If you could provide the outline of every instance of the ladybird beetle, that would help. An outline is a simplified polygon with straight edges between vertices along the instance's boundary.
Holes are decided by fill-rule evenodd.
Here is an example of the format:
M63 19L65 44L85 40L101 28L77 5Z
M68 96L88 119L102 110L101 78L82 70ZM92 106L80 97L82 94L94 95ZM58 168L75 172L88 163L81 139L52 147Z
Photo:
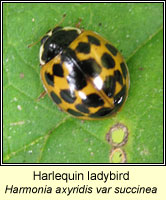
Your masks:
M127 66L123 58L116 48L109 42L95 32L83 30L76 27L65 27L57 26L46 34L41 40L40 55L40 62L41 68L40 75L45 89L54 102L63 110L75 117L88 120L93 119L100 119L109 117L119 111L128 96L129 82L129 74Z

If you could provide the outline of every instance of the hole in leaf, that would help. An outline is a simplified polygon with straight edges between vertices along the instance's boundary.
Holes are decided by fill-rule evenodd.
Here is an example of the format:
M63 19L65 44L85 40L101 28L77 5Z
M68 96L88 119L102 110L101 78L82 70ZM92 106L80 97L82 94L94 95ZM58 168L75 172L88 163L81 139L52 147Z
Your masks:
M123 150L120 148L116 148L112 150L110 154L110 158L109 156L110 163L126 163L126 155L124 151L125 150Z
M128 139L128 130L126 126L120 123L117 124L111 127L109 131L106 136L106 140L111 144L111 146L115 147L119 147L125 145Z

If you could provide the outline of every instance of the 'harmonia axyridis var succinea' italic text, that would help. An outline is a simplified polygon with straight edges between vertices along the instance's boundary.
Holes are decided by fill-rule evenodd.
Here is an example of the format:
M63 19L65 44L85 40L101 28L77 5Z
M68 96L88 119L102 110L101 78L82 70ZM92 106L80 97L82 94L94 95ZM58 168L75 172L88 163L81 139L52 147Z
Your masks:
M120 110L128 95L129 83L129 75L127 66L123 58L116 48L112 44L96 33L91 31L86 31L78 28L70 27L65 27L63 28L58 26L46 34L41 40L40 54L41 78L45 89L54 102L63 110L75 117L83 119L100 119L112 116L115 113Z

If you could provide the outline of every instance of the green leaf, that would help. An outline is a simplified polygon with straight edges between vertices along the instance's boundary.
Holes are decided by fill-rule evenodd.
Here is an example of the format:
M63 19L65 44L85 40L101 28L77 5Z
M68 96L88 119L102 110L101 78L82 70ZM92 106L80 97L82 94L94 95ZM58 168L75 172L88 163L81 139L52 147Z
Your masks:
M163 3L3 3L3 31L3 130L3 157L5 163L104 163L125 161L131 163L159 163L163 162L163 74ZM130 74L130 87L128 99L123 109L115 116L109 119L96 121L85 121L74 118L60 111L47 96L39 101L37 99L43 89L40 79L40 70L38 57L39 47L39 43L31 48L27 48L28 45L36 41L61 20L64 13L68 14L62 26L74 26L82 18L81 27L97 32L110 41L121 51L127 62ZM118 128L120 124L125 127L128 133L124 138L125 132L122 127L119 136L108 132L113 127ZM112 135L117 141L126 140L116 145L110 142ZM125 158L119 160L123 155Z

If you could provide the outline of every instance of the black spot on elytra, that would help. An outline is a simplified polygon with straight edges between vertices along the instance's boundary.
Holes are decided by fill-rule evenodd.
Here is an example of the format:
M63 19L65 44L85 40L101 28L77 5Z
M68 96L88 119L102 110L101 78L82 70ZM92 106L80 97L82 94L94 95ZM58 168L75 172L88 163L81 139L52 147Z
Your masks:
M61 102L61 99L52 91L50 94L50 95L55 103L58 104L62 103Z
M63 77L63 69L61 64L54 64L53 67L53 74L60 77Z
M110 52L111 52L115 57L118 51L114 46L108 43L105 45Z
M107 108L102 108L97 111L97 112L90 115L88 116L92 118L97 118L106 116L111 114L113 110L114 109L109 108L105 107Z
M123 79L121 74L119 70L115 70L117 71L114 71L114 76L116 81L118 81L122 86L123 84Z
M107 53L104 53L101 58L102 63L103 67L107 68L108 69L116 67L115 66L115 62L111 55Z
M68 48L65 48L67 49L63 52L62 52L61 56L61 60L62 62L66 62L71 65L72 64L74 64L73 61L76 63L77 63L77 59L78 60L75 53L72 49Z
M75 53L72 49L68 48L61 54L61 61L64 62L65 62L66 68L68 65L70 69L67 71L69 71L69 75L67 76L67 80L70 86L73 87L75 88L73 89L79 90L83 89L87 84L86 79L83 72L81 70L78 63L78 60Z
M100 41L95 37L90 35L86 36L88 37L88 41L93 44L99 46L100 45Z
M82 60L84 61L79 61L78 64L82 71L82 72L91 77L95 77L99 75L101 71L101 68L94 59L90 58L92 59Z
M123 103L125 101L126 95L126 85L124 85L122 89L121 89L119 93L114 96L114 103L115 107L119 108Z
M84 75L79 68L75 65L74 66L73 64L72 69L68 76L67 75L67 80L70 86L74 87L76 90L80 90L84 88L87 84L87 82Z
M101 106L105 103L104 102L101 97L97 94L95 93L91 93L93 94L87 95L87 98L81 101L87 106L90 107L96 107Z
M71 93L71 91L69 90L61 90L60 93L61 98L68 103L74 103L74 102L76 99L75 94Z
M126 79L127 71L127 67L125 63L123 61L120 65L120 67L121 67L124 78Z
M87 54L90 53L90 44L89 43L81 42L80 42L76 48L76 52L77 51L81 53Z
M82 104L78 104L74 107L77 107L75 108L81 112L85 113L89 113L89 109L84 105Z
M68 109L67 112L74 116L80 117L78 116L83 116L83 114L72 109Z
M45 72L45 79L48 85L54 86L54 76L49 73Z
M115 91L115 87L116 81L114 77L115 76L106 76L106 78L103 85L103 90L105 93L109 98L113 96Z

